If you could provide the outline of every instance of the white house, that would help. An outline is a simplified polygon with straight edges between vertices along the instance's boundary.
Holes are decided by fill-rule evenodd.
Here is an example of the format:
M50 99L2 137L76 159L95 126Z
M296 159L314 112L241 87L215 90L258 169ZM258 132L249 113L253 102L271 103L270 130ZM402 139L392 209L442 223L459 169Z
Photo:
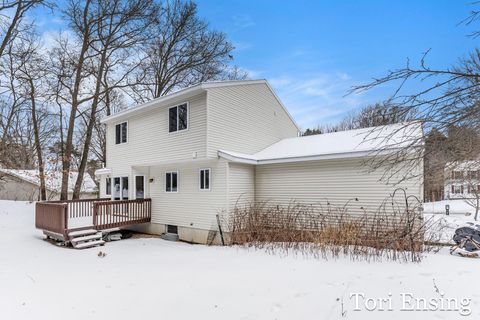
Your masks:
M444 193L446 199L463 199L476 198L476 194L480 194L480 161L470 160L471 161L449 162L445 165L445 178Z
M107 127L107 166L96 173L100 178L100 196L115 199L131 199L147 197L152 199L151 223L142 225L140 230L151 233L178 232L180 239L205 244L210 230L217 230L216 214L230 212L236 206L258 201L268 201L275 204L287 204L293 201L314 204L328 199L330 203L343 205L352 198L359 198L350 210L358 213L364 210L376 210L394 188L401 187L421 199L422 195L422 164L408 169L419 177L395 185L379 181L383 172L370 172L361 164L377 150L399 148L403 140L401 125L381 128L382 135L395 134L395 145L389 148L384 139L373 140L368 137L371 130L365 129L299 138L300 129L266 80L203 83L151 101L108 117L103 120ZM412 134L422 137L422 130L419 124Z
M34 201L40 199L40 180L38 170L26 170L8 169L0 168L0 199L5 200L11 200ZM60 195L62 174L60 171L47 171L45 174L45 182L46 186L47 200L58 200ZM81 189L80 198L92 198L96 196L98 192L96 184L87 172L85 173ZM78 172L71 172L69 178L69 185L68 190L70 199L73 192L74 186L77 179Z

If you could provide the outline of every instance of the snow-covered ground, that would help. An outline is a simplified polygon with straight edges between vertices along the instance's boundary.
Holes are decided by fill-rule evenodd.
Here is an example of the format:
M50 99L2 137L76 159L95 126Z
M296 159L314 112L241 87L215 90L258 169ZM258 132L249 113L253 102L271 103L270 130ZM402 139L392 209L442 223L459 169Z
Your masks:
M460 227L468 225L468 223L480 224L480 221L476 222L474 219L474 215L475 209L462 200L443 200L443 201L424 203L424 219L435 226L435 231L439 236L440 243L453 244L452 238L456 229ZM450 207L450 214L446 216L445 207L448 203Z
M447 250L434 254L427 254L421 263L373 262L352 261L348 258L329 260L268 254L264 252L232 247L211 247L169 242L156 238L131 239L108 243L103 247L80 251L58 247L42 240L42 233L34 229L33 205L17 202L0 201L0 319L54 320L59 319L222 319L438 319L480 319L480 281L478 275L480 259L468 259L448 255ZM460 311L401 311L402 305L401 294L410 294L417 298L456 298L460 308L463 298L472 300L465 304L472 313L466 317L460 316ZM364 293L366 298L388 299L391 293L391 311L367 311L362 302L358 305L362 311L354 311L355 300L348 297L355 293ZM100 250L107 254L104 258L97 257Z

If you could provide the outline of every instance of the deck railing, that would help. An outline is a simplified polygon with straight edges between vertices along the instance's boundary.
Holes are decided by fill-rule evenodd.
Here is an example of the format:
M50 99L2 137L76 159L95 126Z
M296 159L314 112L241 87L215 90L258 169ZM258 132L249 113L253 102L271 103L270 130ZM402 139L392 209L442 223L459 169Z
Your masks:
M68 205L64 203L38 202L37 201L35 211L35 227L39 229L45 230L65 236L66 235L68 219Z
M98 201L94 203L93 216L94 225L100 225L106 228L110 228L119 227L131 224L135 224L149 222L151 217L151 199L139 199L135 200L105 201Z
M149 222L151 218L151 199L121 200L111 200L107 198L99 199L85 199L61 201L45 201L36 203L35 222L36 228L62 235L66 239L68 239L68 232L87 228L104 229L126 226L136 224ZM73 222L79 219L86 221L91 221L91 226L75 227L73 223L70 226L68 221Z

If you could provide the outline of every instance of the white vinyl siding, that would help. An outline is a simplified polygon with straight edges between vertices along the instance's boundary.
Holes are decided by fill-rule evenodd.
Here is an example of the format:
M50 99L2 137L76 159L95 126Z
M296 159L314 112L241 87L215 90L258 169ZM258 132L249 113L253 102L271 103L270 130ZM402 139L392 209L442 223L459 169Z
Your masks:
M169 133L168 124L169 107L174 106L185 101L184 97L179 101L171 103L145 113L135 115L128 120L128 144L115 144L115 124L109 124L107 128L107 167L111 167L115 175L131 174L131 166L145 165L154 164L165 161L188 160L205 157L206 151L206 94L202 94L188 99L189 105L189 117L188 130L177 131L173 134Z
M396 188L405 188L408 194L412 194L422 200L422 177L403 182L397 185L387 185L379 179L384 175L382 171L367 172L368 168L362 165L362 159L352 158L346 159L315 161L310 161L294 163L263 165L256 166L256 174L255 195L256 201L270 201L268 203L288 205L294 201L299 203L311 205L322 205L325 209L328 203L333 207L342 206L349 202L349 213L359 213L376 211ZM396 199L402 206L404 201L400 193ZM414 171L420 173L422 169L420 165L418 168L413 168Z
M223 160L218 160L201 160L182 163L174 163L166 165L154 166L150 167L150 178L154 179L150 186L150 193L152 200L152 223L176 225L182 227L210 230L217 230L216 214L220 214L226 211L227 207L226 182L226 174L227 162ZM212 189L208 192L203 191L199 189L199 170L207 167L212 169L211 182ZM165 172L178 171L178 192L169 193L165 192L166 178Z
M249 205L254 202L255 196L255 168L253 165L249 165L233 163L229 163L228 189L229 205L229 209L232 210L237 206L238 208L242 208Z
M207 94L208 108L207 112L208 116L208 157L216 157L218 149L251 154L255 153L284 138L296 137L298 132L295 125L266 84L251 84L209 89Z

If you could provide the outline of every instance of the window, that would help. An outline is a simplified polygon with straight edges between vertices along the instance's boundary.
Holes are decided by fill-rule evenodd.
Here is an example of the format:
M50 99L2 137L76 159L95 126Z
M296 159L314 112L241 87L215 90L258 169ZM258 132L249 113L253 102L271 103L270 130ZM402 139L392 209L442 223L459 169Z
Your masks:
M201 169L200 172L200 190L210 190L210 169Z
M169 108L169 132L174 132L184 130L188 128L188 107L187 102L183 104Z
M452 174L452 179L463 179L463 172L461 171L453 171Z
M145 182L144 184L145 179L144 176L136 176L135 179L135 189L136 199L143 199L145 196Z
M167 233L176 234L178 234L178 226L172 225L167 225Z
M463 194L463 185L452 185L452 193L455 194Z
M467 176L469 180L478 180L480 175L479 174L480 172L478 171L468 171Z
M126 143L127 141L127 122L122 122L124 123L118 124L116 125L115 130L115 140L116 144Z
M114 180L114 199L117 200L128 200L128 177L115 177Z
M166 192L177 192L178 190L178 185L177 181L178 177L178 172L167 172L166 175Z
M108 177L106 179L106 187L105 194L107 195L111 195L111 179L112 178Z

